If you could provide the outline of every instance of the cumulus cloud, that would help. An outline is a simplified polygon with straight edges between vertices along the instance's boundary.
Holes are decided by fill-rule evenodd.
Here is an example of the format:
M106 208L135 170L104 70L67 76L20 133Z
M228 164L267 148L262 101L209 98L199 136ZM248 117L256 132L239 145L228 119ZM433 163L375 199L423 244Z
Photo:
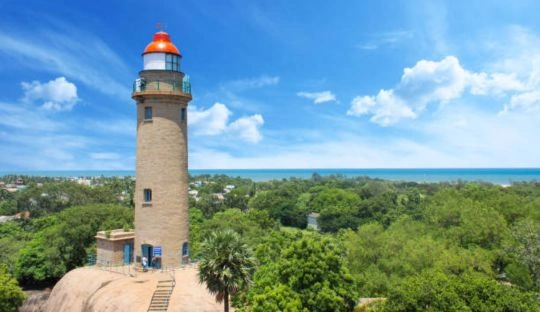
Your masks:
M336 101L336 96L331 91L315 92L306 92L302 91L297 93L297 96L302 97L313 100L315 104L318 104L327 102Z
M223 135L230 135L238 138L244 141L252 143L257 143L262 139L262 135L260 132L260 128L264 123L263 117L259 114L251 115L253 116L242 117L231 122L229 120L232 113L225 104L219 103L215 103L213 106L205 110L204 109L190 108L188 121L190 126L196 135L206 136Z
M264 119L259 113L254 115L240 118L231 123L228 127L227 131L232 134L236 135L244 140L248 142L255 143L259 142L262 138L259 128L264 124Z
M358 96L353 99L347 114L353 116L371 115L370 121L383 126L388 126L396 123L404 119L414 119L429 105L435 104L444 105L463 96L467 93L473 95L499 96L519 92L523 92L527 90L526 84L518 79L514 74L474 72L466 70L455 56L448 56L440 61L421 60L410 68L405 68L400 81L393 89L381 89L377 95L371 96ZM515 104L509 103L508 109L526 106L530 106L530 101L534 96L532 95L526 98L515 98Z
M71 82L67 81L65 77L59 77L46 83L42 83L38 81L26 82L22 82L21 85L24 91L23 101L28 102L43 101L42 106L41 107L46 110L61 111L71 111L79 99L77 95L77 87Z
M347 112L348 115L357 116L372 114L370 121L383 126L387 126L395 123L404 118L410 118L412 119L416 118L416 114L412 110L402 99L394 95L393 90L380 90L376 96L360 96L353 99L351 107Z
M231 111L224 104L220 103L215 103L213 106L206 110L194 108L195 109L190 110L188 120L189 124L193 127L195 134L200 135L217 135L222 133L226 130L228 121L231 114Z

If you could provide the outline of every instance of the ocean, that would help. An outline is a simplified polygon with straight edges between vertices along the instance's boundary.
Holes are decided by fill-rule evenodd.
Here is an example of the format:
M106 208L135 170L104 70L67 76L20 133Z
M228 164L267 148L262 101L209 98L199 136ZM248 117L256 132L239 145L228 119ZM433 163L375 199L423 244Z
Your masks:
M314 172L322 176L339 175L350 177L366 176L372 178L377 178L395 181L430 182L475 181L480 181L503 185L508 185L513 182L530 181L540 181L540 168L484 168L440 169L416 169L193 169L189 170L190 175L201 175L205 174L212 175L221 174L233 177L249 178L255 181L267 181L275 179L302 178L311 178ZM107 177L118 176L135 176L135 171L129 170L115 171L99 170L85 171L0 171L0 176L11 174L37 176L62 177L86 177L103 176Z

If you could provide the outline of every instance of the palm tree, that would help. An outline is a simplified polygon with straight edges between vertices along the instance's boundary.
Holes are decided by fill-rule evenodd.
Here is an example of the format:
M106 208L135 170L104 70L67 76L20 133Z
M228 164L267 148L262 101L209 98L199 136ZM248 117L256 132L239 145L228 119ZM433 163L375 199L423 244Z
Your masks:
M251 283L251 278L255 268L255 260L247 246L242 241L239 235L235 232L228 230L226 231L220 231L211 233L201 244L201 253L202 259L199 264L199 278L201 283L206 283L209 292L216 295L216 301L220 302L224 301L224 311L229 312L229 295L233 295L241 290L246 289Z

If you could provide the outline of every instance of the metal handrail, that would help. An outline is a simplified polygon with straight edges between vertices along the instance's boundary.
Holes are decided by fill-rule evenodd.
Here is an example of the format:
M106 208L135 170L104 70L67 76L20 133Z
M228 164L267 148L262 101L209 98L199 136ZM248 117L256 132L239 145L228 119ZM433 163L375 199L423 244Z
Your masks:
M90 267L97 269L114 273L118 273L124 275L135 277L137 273L134 267L134 263L127 264L120 261L96 260L95 256L89 256L87 263L85 267L89 268Z

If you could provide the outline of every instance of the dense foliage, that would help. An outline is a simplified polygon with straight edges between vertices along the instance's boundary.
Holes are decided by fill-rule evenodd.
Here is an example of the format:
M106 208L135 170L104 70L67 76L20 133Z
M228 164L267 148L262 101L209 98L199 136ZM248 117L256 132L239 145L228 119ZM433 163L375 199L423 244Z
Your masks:
M16 312L26 297L24 293L18 285L16 280L9 274L6 265L0 264L0 311L7 312Z
M71 207L55 214L44 217L0 224L0 248L5 251L0 259L19 280L25 284L39 284L52 282L60 278L68 271L86 263L88 253L95 249L95 236L97 231L115 228L132 227L133 219L133 210L122 206L101 204Z
M360 298L387 298L365 309L394 311L429 310L490 311L539 311L540 304L540 182L515 183L507 187L478 182L434 183L392 182L362 177L350 178L336 176L324 177L314 174L312 179L289 179L260 182L223 176L199 176L190 178L190 187L197 195L190 198L190 250L192 258L204 259L202 242L216 231L234 230L254 253L258 263L251 288L236 293L232 299L238 311L351 311ZM132 226L133 183L131 179L99 178L89 186L51 179L35 181L26 176L27 188L13 193L0 190L0 215L30 210L30 218L0 223L0 263L7 265L7 271L25 284L56 280L68 270L84 264L86 255L93 252L95 231ZM320 214L317 221L320 232L307 229L307 216L313 212Z
M354 307L357 298L352 277L344 264L343 251L337 243L331 239L314 233L302 234L298 233L297 235L275 239L271 238L271 245L260 245L258 255L261 260L261 267L255 276L255 284L249 293L246 310L253 311L350 311Z

